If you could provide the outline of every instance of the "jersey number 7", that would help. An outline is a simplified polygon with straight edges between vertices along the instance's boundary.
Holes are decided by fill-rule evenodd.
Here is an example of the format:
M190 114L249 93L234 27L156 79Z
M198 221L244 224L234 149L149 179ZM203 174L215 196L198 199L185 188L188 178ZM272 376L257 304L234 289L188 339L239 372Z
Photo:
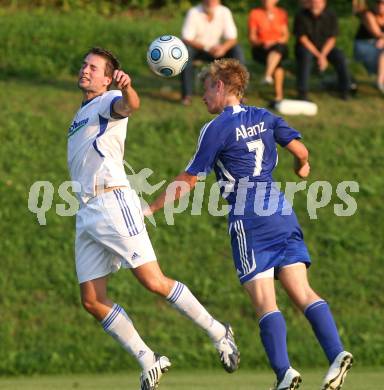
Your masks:
M259 139L257 140L251 141L246 143L248 148L249 152L255 152L255 166L253 174L253 176L258 176L261 174L264 148L263 140Z

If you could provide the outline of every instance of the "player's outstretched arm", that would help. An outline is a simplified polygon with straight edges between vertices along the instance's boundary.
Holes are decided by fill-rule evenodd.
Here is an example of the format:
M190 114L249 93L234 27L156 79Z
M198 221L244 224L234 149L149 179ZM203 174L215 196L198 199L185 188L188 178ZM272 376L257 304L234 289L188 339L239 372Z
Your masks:
M310 167L308 159L309 157L309 153L307 149L303 143L297 140L293 140L286 145L286 149L294 156L294 170L297 175L302 178L307 178L310 172Z
M186 172L183 172L176 176L173 180L168 186L167 188L147 209L143 211L144 215L147 216L154 214L157 211L163 208L166 203L174 202L175 201L186 194L188 192L192 190L195 185L197 181L197 176L190 175ZM167 196L167 190L170 188L176 188L176 190L173 197Z
M117 100L114 105L113 108L116 113L122 116L129 116L132 112L137 110L140 106L140 101L139 97L137 93L132 86L132 81L128 74L121 70L115 70L113 76L113 80L118 89L120 89L122 93L122 99Z

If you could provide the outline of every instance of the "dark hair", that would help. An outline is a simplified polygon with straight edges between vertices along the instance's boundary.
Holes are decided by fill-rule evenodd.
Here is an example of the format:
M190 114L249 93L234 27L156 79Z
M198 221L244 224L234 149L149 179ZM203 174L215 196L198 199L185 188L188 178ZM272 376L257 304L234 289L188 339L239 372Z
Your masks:
M100 47L93 47L85 54L84 58L90 54L92 54L97 55L102 57L106 60L105 75L109 77L113 77L113 74L116 69L120 69L120 63L119 61L111 52Z

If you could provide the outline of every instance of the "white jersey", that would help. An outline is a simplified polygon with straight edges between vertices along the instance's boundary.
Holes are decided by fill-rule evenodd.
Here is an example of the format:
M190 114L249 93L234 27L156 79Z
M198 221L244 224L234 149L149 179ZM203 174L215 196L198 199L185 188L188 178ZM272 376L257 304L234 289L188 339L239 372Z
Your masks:
M115 101L121 98L121 91L113 90L104 93L83 104L76 114L68 131L68 165L72 181L80 182L81 188L80 198L83 203L87 203L88 200L96 195L96 186L106 187L119 186L130 186L123 165L124 148L128 119L123 117L119 119L113 118L113 105Z
M210 22L201 4L190 9L187 14L182 29L182 39L193 41L194 40L203 45L205 51L207 51L221 42L221 40L237 39L237 30L231 11L226 7L222 5L217 5L214 9L213 18Z

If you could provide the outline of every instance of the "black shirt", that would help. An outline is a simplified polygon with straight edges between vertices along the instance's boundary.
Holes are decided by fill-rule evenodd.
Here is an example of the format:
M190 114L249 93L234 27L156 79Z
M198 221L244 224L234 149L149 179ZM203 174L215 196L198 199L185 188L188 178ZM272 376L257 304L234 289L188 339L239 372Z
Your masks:
M355 39L359 40L372 39L376 39L376 38L366 27L362 21L356 34Z
M299 12L296 16L294 22L294 33L297 39L305 34L319 51L321 50L327 40L332 37L336 37L338 34L338 23L336 14L330 9L326 8L318 17L314 16L309 10L305 9Z
M360 24L359 28L355 37L355 39L359 40L370 39L377 39L377 37L372 34L365 25L362 19L364 15L360 15ZM384 34L384 25L379 27Z

